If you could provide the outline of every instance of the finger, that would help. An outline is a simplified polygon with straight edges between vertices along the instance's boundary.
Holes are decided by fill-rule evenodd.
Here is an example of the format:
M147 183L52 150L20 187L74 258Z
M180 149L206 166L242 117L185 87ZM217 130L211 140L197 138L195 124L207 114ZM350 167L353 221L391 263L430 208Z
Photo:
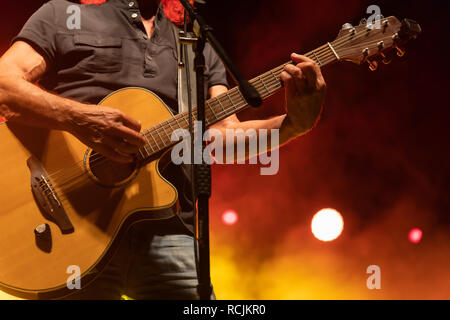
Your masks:
M293 92L294 94L296 90L295 88L295 84L292 76L286 71L282 71L280 75L280 79L281 79L284 85L284 86L288 92Z
M117 149L119 151L124 154L131 155L137 154L139 151L140 147L129 143L126 141L116 138L108 136L104 136L102 143L106 145L113 149Z
M141 131L141 123L138 121L130 117L125 114L122 114L122 123L129 128L133 129L134 131L139 132Z
M113 161L121 163L129 163L135 160L132 156L125 154L123 154L106 145L102 144L97 144L92 147L96 152Z
M291 64L289 64L285 66L284 71L290 75L291 77L291 82L293 82L293 84L297 92L300 93L305 90L308 84L306 79L305 76L300 68Z
M283 70L280 74L280 78L285 84L292 79L292 76L287 72Z
M297 67L300 68L304 77L305 78L309 88L316 88L317 86L317 71L313 63L308 62L298 63Z
M303 63L301 62L306 62L315 63L315 61L303 55L300 55L296 53L292 53L291 56L292 61L294 64Z
M144 146L146 142L146 140L143 135L130 128L123 125L112 126L108 131L108 132L111 136L119 139L133 145L140 147Z
M317 84L321 87L325 86L325 81L322 74L320 66L312 59L309 58L305 56L294 53L292 53L291 56L292 61L297 64L303 64L305 63L308 67L312 65L313 68L315 72L315 76Z
M315 89L319 89L319 90L325 87L325 81L322 74L319 66L315 63L303 62L305 63L300 63L298 66L303 72L307 80L307 81L311 88Z

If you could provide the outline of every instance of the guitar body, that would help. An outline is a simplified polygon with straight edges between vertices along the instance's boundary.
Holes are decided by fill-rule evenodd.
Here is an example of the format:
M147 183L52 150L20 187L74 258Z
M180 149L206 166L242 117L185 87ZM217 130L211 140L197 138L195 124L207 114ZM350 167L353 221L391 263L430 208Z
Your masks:
M168 219L172 216L177 203L177 191L159 172L166 163L167 153L132 172L119 187L101 184L89 170L104 164L89 153L89 149L70 133L33 128L10 123L0 124L0 165L2 176L0 180L0 288L13 295L28 298L58 298L71 293L67 288L67 281L74 269L67 269L71 266L80 267L82 288L94 279L110 259L120 239L120 235L132 224L144 220ZM104 99L100 104L118 109L142 123L142 128L151 127L173 116L165 104L155 95L147 90L136 88L127 88L115 92ZM30 166L26 163L32 157L39 162L48 174L46 181L55 193L71 225L71 230L63 223L54 223L55 219L48 218L32 191L32 182ZM121 171L121 167L115 168L106 166L103 170L113 175ZM34 229L47 223L44 235L36 233Z

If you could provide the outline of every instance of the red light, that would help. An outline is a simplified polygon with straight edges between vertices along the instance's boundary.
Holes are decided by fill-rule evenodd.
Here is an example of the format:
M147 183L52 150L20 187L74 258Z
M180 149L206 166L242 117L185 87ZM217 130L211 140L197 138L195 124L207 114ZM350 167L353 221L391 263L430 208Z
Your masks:
M410 242L414 243L415 244L419 243L421 241L423 233L421 229L417 228L414 228L410 230L408 237Z
M238 220L238 214L233 210L228 210L223 213L222 218L223 223L230 226L236 224Z

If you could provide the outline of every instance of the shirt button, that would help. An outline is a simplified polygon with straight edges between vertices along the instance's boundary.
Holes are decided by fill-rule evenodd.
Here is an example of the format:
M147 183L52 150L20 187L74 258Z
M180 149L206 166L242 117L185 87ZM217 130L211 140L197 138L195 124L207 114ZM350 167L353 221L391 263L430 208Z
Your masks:
M131 2L127 5L129 5L129 7L133 7L135 3L136 2Z
M130 16L133 18L137 18L138 16L138 14L136 13L134 13Z

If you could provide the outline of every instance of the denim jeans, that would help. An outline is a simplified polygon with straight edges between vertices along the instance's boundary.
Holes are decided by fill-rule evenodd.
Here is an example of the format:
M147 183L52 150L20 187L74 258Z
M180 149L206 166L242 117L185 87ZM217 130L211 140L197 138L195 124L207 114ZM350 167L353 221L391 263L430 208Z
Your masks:
M101 274L92 282L84 288L81 282L82 289L68 296L67 299L90 299L94 300L105 299L120 299L124 295L132 299L145 300L199 300L197 289L198 282L195 258L193 237L186 234L159 234L150 228L137 225L131 227L121 241L118 249L110 262Z

